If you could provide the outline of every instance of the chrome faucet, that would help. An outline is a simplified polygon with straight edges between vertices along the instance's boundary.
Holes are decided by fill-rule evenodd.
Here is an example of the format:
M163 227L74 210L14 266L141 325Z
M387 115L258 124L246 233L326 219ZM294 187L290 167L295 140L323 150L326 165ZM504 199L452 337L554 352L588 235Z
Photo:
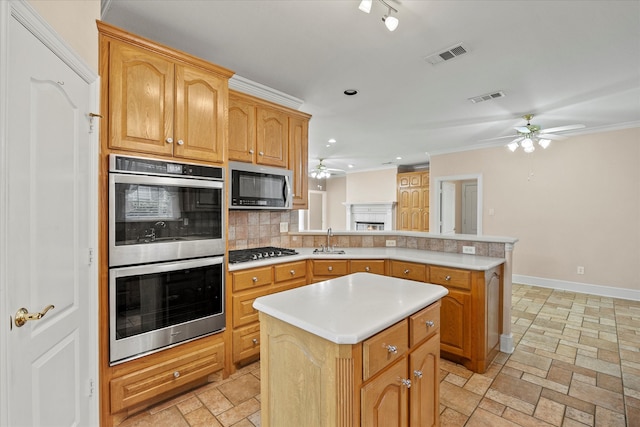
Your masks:
M327 231L327 241L326 248L327 252L332 251L331 241L330 240L333 235L331 226L329 227Z

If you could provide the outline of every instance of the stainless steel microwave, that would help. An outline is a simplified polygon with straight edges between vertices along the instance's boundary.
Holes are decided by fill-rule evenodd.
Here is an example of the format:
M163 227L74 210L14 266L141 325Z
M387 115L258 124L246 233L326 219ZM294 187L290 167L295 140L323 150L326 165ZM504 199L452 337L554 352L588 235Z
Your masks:
M230 178L230 187L229 208L253 210L257 209L274 210L284 210L292 208L292 170L277 168L237 162L229 162Z

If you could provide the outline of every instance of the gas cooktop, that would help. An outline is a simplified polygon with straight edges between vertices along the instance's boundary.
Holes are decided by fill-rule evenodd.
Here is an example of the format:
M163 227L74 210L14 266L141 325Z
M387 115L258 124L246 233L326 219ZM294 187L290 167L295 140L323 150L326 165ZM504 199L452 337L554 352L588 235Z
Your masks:
M299 254L294 249L282 248L269 246L267 247L254 248L250 249L234 250L229 251L229 263L238 263L252 261Z

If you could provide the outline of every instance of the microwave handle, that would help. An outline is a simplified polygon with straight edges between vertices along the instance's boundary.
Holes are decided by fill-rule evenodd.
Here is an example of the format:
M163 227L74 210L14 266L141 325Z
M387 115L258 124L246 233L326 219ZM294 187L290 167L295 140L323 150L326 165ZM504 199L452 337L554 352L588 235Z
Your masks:
M292 194L290 180L289 176L284 175L284 179L285 178L283 190L283 195L285 202L285 206L287 207L291 207L291 200Z

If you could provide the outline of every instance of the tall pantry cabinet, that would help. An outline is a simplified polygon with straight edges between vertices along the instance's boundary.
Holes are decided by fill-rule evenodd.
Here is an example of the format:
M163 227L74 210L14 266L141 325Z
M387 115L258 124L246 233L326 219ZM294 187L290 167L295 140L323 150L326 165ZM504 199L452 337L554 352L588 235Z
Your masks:
M429 232L429 171L425 172L416 172L398 173L397 178L397 189L398 193L397 198L398 203L397 208L397 230L412 231Z

